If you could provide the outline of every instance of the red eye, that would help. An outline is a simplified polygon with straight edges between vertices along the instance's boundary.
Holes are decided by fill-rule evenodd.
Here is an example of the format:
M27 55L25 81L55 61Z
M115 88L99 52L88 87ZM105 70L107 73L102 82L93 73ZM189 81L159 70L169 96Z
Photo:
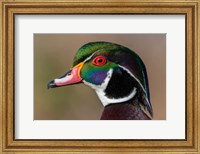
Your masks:
M93 64L99 66L101 66L105 64L106 62L106 58L103 56L99 56L95 57L92 61Z

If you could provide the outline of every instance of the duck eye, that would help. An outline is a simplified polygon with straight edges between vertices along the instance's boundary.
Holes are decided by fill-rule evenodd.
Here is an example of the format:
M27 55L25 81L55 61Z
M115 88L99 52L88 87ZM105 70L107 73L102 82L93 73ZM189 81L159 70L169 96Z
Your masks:
M99 66L101 66L105 64L106 62L106 58L103 56L99 56L95 57L92 61L92 64Z

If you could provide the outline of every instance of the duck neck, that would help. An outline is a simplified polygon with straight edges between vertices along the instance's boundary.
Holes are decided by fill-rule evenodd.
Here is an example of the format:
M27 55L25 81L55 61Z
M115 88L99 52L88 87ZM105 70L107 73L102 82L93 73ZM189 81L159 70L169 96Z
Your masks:
M126 102L124 103L112 104L105 106L104 110L101 117L101 120L151 120L143 111L140 106L136 105L131 104L133 103Z

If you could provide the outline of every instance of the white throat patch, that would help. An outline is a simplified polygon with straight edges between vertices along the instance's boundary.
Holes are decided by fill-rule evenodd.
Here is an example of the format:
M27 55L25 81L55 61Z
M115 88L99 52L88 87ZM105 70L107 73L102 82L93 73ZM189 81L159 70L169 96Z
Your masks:
M113 69L111 69L107 72L107 76L101 85L95 85L91 83L87 82L84 80L83 79L84 84L88 85L89 86L95 90L100 100L104 106L106 106L110 104L119 103L127 101L133 98L135 95L137 91L135 87L132 92L129 95L122 98L115 99L113 98L108 98L105 93L105 89L106 89L109 82L111 78L113 73Z

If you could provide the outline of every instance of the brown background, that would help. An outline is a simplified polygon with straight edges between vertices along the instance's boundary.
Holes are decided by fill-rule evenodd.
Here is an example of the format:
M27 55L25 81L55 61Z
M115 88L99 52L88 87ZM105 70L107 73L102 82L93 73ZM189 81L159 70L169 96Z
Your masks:
M103 110L103 106L96 95L96 93L89 87L83 84L79 84L47 90L47 85L49 81L62 75L72 66L72 62L76 51L83 45L89 42L100 41L106 41L121 44L135 51L143 60L146 66L148 75L150 91L151 101L153 108L154 120L162 120L166 119L166 34L34 34L34 119L37 120L98 120L100 117Z

